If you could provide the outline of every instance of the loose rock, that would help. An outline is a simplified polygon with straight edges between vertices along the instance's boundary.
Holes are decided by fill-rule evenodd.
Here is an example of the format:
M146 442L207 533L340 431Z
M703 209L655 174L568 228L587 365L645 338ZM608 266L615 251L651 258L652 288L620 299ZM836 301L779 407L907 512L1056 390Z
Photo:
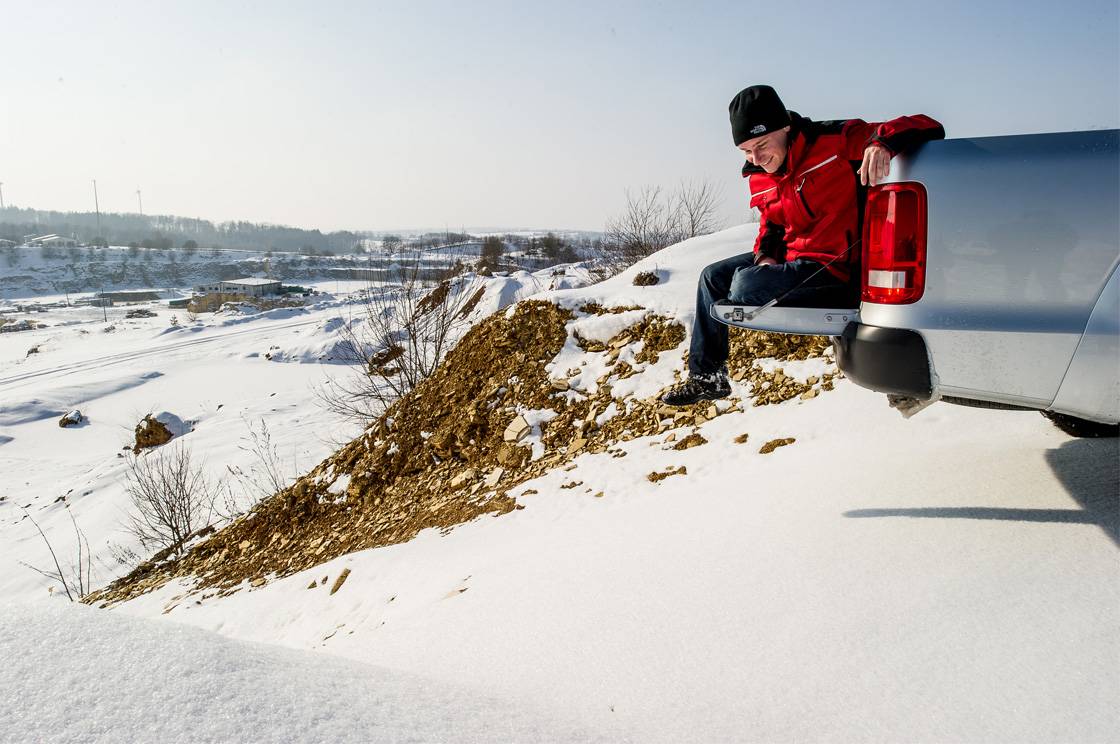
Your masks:
M762 454L768 454L780 447L786 446L795 442L795 438L790 437L788 438L781 438L768 441L760 448L759 453Z

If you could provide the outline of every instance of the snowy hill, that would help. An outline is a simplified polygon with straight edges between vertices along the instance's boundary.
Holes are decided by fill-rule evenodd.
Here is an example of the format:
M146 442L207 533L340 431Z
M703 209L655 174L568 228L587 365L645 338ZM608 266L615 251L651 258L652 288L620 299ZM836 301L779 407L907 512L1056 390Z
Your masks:
M877 395L844 381L824 340L741 333L733 338L733 398L684 410L665 409L655 398L682 370L699 268L751 244L753 224L673 246L603 284L543 292L478 322L433 377L372 426L335 450L326 439L345 439L338 423L310 415L293 366L248 355L269 345L294 346L296 333L322 334L310 317L259 318L231 332L214 325L196 335L212 349L205 367L175 360L203 349L165 346L157 334L141 337L111 373L75 343L58 343L56 360L95 378L66 386L39 360L3 354L4 464L26 480L17 501L38 490L34 513L61 535L68 523L48 484L86 480L95 486L66 500L85 529L112 534L109 503L120 509L120 471L108 452L83 460L65 452L60 436L95 438L94 425L65 433L42 414L89 393L111 410L142 411L157 391L169 410L195 408L189 440L219 466L238 460L233 416L272 416L285 446L299 442L302 477L224 529L194 539L185 557L150 562L90 596L89 602L131 615L177 621L240 639L315 650L501 698L553 721L519 739L567 740L589 730L610 740L685 741L1109 740L1119 726L1120 665L1116 440L1070 440L1036 414L935 406L905 421ZM0 527L28 562L42 563L41 547L9 497L0 503ZM45 580L11 565L1 592L26 599L45 593ZM641 288L631 282L638 271L656 271L661 283ZM495 310L509 297L496 282L490 289Z

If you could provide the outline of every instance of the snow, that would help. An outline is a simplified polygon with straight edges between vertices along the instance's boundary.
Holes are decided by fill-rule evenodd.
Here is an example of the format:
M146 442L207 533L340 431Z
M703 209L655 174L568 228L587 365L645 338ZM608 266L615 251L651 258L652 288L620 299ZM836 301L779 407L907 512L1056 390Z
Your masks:
M166 411L161 411L151 416L165 426L173 437L178 437L189 433L192 429L191 425L183 420L173 413Z
M56 602L7 606L0 616L0 701L0 741L163 742L285 742L554 741L557 735L569 741L592 741L596 739L548 715L515 706L492 695L325 655L227 639L179 624L148 621Z
M605 343L625 329L642 321L650 314L648 310L641 309L600 315L588 315L577 319L568 325L569 335L577 334L581 337L590 341Z
M1108 740L1120 724L1114 696L1120 687L1120 651L1114 630L1120 615L1114 494L1117 450L1115 441L1070 441L1034 414L936 408L906 422L873 393L846 386L809 403L793 402L718 418L702 428L709 445L670 452L648 437L619 445L629 456L583 455L574 470L554 472L517 490L524 510L462 526L444 537L431 531L406 544L357 553L229 599L177 604L169 616L225 634L310 648L495 692L503 697L564 712L587 729L623 732L637 741L907 740L1000 741ZM177 584L121 607L122 611L157 618L186 587ZM310 580L345 569L353 571L337 596L305 589ZM685 465L689 474L649 485L646 473ZM798 441L769 455L758 454L761 443L784 435ZM344 623L354 634L323 640L333 627ZM746 445L732 443L745 430L751 435Z
M224 597L198 595L182 580L106 612L56 607L44 579L16 562L44 565L45 547L18 507L25 506L66 556L73 550L67 504L104 563L108 543L122 543L124 461L115 456L144 411L169 410L195 425L185 436L216 476L228 466L248 468L245 421L266 420L292 474L304 472L356 432L314 406L309 386L331 368L315 359L351 317L341 291L297 316L248 315L232 326L208 317L198 331L161 334L166 317L121 324L113 334L100 334L100 318L0 338L0 395L6 416L0 446L0 598L1 673L0 740L150 737L123 702L184 697L197 703L190 725L172 709L141 706L176 739L244 739L577 740L588 730L610 741L1108 741L1120 730L1120 518L1120 450L1116 440L1072 440L1036 414L935 405L906 421L878 395L837 378L836 389L810 400L739 409L696 428L709 443L678 452L664 434L616 444L625 457L590 453L511 492L525 508L441 532L429 529L408 543L345 555L313 569ZM605 340L654 311L691 325L697 275L705 264L750 248L757 224L674 245L604 283L570 290L548 274L495 278L479 313L537 291L574 310L588 302L645 309L571 320L585 338ZM574 387L557 398L593 391L607 354L582 352L570 339L548 370ZM611 387L615 395L652 396L684 368L679 349ZM761 362L799 380L835 370L834 361ZM34 412L80 407L91 424L71 431ZM102 693L81 714L61 704L83 690ZM540 427L553 411L521 411L539 441ZM633 275L654 269L663 280L656 286L634 287ZM84 721L119 721L117 730L76 729ZM352 571L336 595L319 580ZM763 456L762 444L786 436L796 441ZM652 484L646 476L680 466L687 471ZM524 727L498 732L503 710ZM124 569L97 563L100 583ZM23 358L27 345L48 339L43 352ZM466 710L482 717L473 730Z

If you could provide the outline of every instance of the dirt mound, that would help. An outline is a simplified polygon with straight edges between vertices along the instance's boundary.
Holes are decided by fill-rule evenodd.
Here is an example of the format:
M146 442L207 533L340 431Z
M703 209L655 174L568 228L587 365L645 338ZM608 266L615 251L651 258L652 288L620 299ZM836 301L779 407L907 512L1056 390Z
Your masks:
M133 449L133 454L138 454L141 450L160 446L171 440L174 436L171 430L162 422L151 415L147 415L135 426L135 443Z
M617 360L623 348L641 344L634 362L655 361L658 353L679 347L686 336L682 325L652 314L604 343L576 339L589 353L606 355L607 371L598 381L593 394L548 378L547 366L565 345L571 312L548 302L528 301L483 320L462 339L438 370L354 440L285 490L266 500L224 529L200 539L178 559L160 555L85 601L112 604L151 590L176 576L191 577L205 596L235 592L246 582L257 587L268 577L289 575L350 552L407 541L427 527L449 528L486 514L504 514L518 507L512 494L521 483L564 465L582 452L627 454L616 444L636 438L687 429L739 408L738 398L686 408L669 408L656 399L614 398L611 383L637 373L632 365ZM753 361L764 356L788 361L822 355L827 340L732 330L731 370L736 379L751 381L762 403L775 402L831 385L831 379L802 383L763 370ZM704 444L698 433L682 431L680 449ZM601 314L615 310L586 305L579 312ZM681 469L657 474L655 480L685 472ZM530 412L548 410L547 417L530 417Z

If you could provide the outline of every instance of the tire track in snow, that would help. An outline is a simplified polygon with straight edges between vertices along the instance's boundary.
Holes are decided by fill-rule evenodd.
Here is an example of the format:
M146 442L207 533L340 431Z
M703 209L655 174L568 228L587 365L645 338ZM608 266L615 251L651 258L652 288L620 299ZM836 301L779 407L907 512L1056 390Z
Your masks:
M98 369L159 354L164 354L225 340L235 337L269 333L307 326L320 324L322 319L310 319L262 327L243 329L202 338L194 338L138 350L117 353L69 363L54 367L4 377L0 377L0 389L18 387L18 383L49 376L64 376L93 369Z

